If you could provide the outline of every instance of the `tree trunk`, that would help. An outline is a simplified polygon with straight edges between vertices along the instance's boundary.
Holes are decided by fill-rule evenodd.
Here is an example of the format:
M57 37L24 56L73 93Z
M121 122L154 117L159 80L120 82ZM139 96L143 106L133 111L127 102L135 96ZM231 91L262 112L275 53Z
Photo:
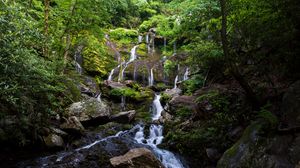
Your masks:
M69 28L70 24L71 20L70 22L71 19L69 19L66 24L65 35L66 33L66 46L64 50L64 67L67 63L67 60L69 52L69 50L71 46L71 32ZM70 17L72 17L73 16L75 12L75 8L77 3L77 0L75 0L75 1L70 7L71 13Z
M44 33L46 40L43 51L45 57L48 57L49 53L48 52L48 39L49 23L49 12L50 0L44 0L44 7L45 5L44 10Z
M234 61L230 55L228 46L227 31L227 15L226 0L219 0L220 2L221 7L222 23L221 34L222 46L224 54L225 60L226 58L226 63L228 67L231 74L244 90L245 91L247 96L255 109L259 108L260 105L257 97L253 91L249 84L241 74L238 68L234 62Z

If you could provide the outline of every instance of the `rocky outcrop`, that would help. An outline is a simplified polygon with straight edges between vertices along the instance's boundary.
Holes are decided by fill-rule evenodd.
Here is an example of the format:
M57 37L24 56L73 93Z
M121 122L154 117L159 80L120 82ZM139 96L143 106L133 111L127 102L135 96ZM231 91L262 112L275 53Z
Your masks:
M72 134L79 135L83 134L84 130L84 128L81 123L78 119L77 117L73 116L72 116L67 119L66 118L64 123L60 125L60 128L65 131Z
M63 147L64 143L64 142L61 136L59 136L55 134L52 134L48 135L49 136L43 138L46 146L50 148L57 147Z
M175 111L178 109L183 107L188 109L194 112L195 113L197 113L198 109L198 107L196 103L195 104L195 99L197 99L193 96L189 96L183 95L181 96L173 97L169 103L169 105L170 111L174 112Z
M246 128L240 140L224 153L222 157L219 161L217 167L222 168L242 168L246 167L267 168L282 168L280 167L289 168L293 168L299 161L299 147L295 147L299 145L299 134L295 139L290 135L277 135L268 137L260 135L260 131L261 133L264 125L262 121L256 121Z
M95 98L91 98L89 99L84 101L73 103L67 110L67 115L70 116L76 116L81 123L85 126L99 125L102 124L109 122L109 119L111 111L110 107L104 102L103 101L99 101Z
M136 114L136 111L134 110L130 110L132 111L122 112L121 112L117 114L111 116L110 120L114 122L123 123L129 123L133 121Z
M286 93L284 94L282 102L282 106L281 110L283 115L282 122L283 120L282 128L280 129L284 130L287 129L285 130L296 128L300 128L300 81L297 81L289 87Z
M125 168L123 167L132 168L142 168L140 167L147 168L164 168L164 167L161 162L157 159L156 158L152 152L148 149L144 148L135 148L137 149L132 149L124 155L115 157L110 159L110 162L113 167L118 168Z

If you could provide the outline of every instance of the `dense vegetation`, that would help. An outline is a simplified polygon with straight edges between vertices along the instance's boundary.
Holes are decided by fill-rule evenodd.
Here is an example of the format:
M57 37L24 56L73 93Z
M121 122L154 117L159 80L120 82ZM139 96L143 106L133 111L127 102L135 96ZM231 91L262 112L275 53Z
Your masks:
M104 0L14 0L10 1L2 0L0 4L0 140L2 144L9 142L13 146L26 146L37 142L42 128L52 119L63 114L66 107L82 98L77 83L83 82L82 76L75 72L74 57L78 49L82 47L82 51L84 75L93 76L99 85L108 77L110 70L120 63L114 59L114 55L106 44L105 34L109 34L111 39L116 45L122 56L123 61L128 59L128 48L137 43L138 35L147 33L151 28L155 28L156 36L168 39L166 46L161 45L157 46L167 59L164 63L164 74L171 75L177 70L178 65L189 67L193 70L189 79L180 84L184 95L194 95L197 90L215 83L229 85L231 91L237 88L238 92L246 95L248 109L239 109L243 105L231 106L242 102L237 95L230 95L217 89L206 92L202 95L197 95L196 102L210 101L215 112L205 122L193 124L189 129L173 129L183 121L200 117L189 109L183 107L173 112L177 122L167 124L168 133L166 139L176 143L172 148L184 154L206 155L201 151L188 150L194 145L208 144L212 147L220 147L223 153L234 141L225 135L225 130L242 123L246 126L253 118L264 118L270 122L270 129L274 129L278 119L270 112L277 103L273 98L280 99L281 90L300 78L299 68L300 64L300 2L296 0L114 0L110 1ZM150 91L139 88L113 89L109 94L114 97L124 96L133 100L140 101L149 97ZM146 55L146 46L141 44L137 52L141 55ZM166 95L162 95L163 103L169 102L171 98ZM158 83L156 89L169 87L162 83ZM174 52L184 57L173 59Z

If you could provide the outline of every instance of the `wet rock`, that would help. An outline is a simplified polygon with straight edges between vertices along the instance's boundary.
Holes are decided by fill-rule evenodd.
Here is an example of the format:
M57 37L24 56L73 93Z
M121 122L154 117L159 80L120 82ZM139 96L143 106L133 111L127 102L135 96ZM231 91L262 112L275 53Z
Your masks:
M172 121L173 117L172 115L167 112L163 111L162 114L163 115L159 118L159 122L162 123L168 122Z
M278 135L274 137L264 137L259 134L262 130L264 124L260 121L256 121L246 128L242 136L237 143L234 144L231 148L226 151L218 162L217 167L222 168L240 168L245 167L268 168L282 168L280 167L288 168L292 168L294 167L293 163L289 160L288 153L288 148L290 144L291 144L293 140L292 136L285 135L281 136Z
M73 103L67 110L68 116L76 116L78 119L82 124L82 125L87 126L98 125L107 123L109 120L111 109L104 101L99 101L95 98L91 98L89 99L84 101Z
M117 114L111 116L111 121L117 122L120 123L129 123L133 121L135 117L136 113L136 111L134 110L130 110L132 111L121 112Z
M231 130L228 134L230 139L235 140L236 140L241 137L242 134L244 129L242 128L244 127L239 126Z
M289 87L286 93L284 94L282 102L282 109L283 117L282 119L286 127L281 129L290 129L298 127L299 129L300 125L300 81L297 81Z
M59 136L55 134L51 134L46 137L44 137L44 141L46 146L50 148L57 147L63 147L64 143L64 142L61 136Z
M79 135L83 134L84 130L84 128L80 121L79 121L77 117L73 116L67 119L66 118L64 123L60 125L60 128L65 131L72 134Z
M68 134L60 129L52 127L49 128L51 132L57 135L62 136L67 136Z
M197 113L198 109L198 107L196 103L195 104L195 99L197 99L193 96L188 96L185 95L181 96L173 97L169 103L169 110L173 112L174 112L178 109L183 107L192 111L195 113Z
M178 97L182 92L182 90L178 88L174 89L168 89L163 93L169 96L170 97Z
M126 85L122 83L118 82L110 81L105 81L104 84L105 86L111 89L118 89L126 87Z
M132 149L124 155L115 157L110 159L110 162L113 167L118 168L122 168L126 167L131 168L142 168L140 167L147 168L164 168L164 167L161 163L154 155L149 149L143 148L135 148L137 149Z
M207 148L206 151L206 153L208 157L211 161L215 162L219 160L221 156L221 154L217 149L213 148Z

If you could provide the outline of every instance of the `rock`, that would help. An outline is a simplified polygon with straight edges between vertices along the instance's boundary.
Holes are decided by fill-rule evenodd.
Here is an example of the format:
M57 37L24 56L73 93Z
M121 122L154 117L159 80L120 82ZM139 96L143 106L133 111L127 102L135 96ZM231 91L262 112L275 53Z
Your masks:
M194 112L192 113L197 113L198 111L198 107L196 103L195 104L195 99L197 99L193 96L189 96L183 95L184 96L180 96L174 97L172 98L168 105L169 105L169 111L171 112L175 112L177 109L182 108L186 108L192 111Z
M165 94L169 95L168 96L173 98L174 97L178 97L182 92L182 90L178 88L174 89L165 89L167 90L163 93Z
M164 168L164 167L161 162L157 159L156 158L152 152L148 149L144 148L135 148L137 149L132 149L124 155L115 157L110 159L110 162L113 167L118 168L125 168L123 167L132 168L142 168L140 167L147 168Z
M278 135L274 137L263 137L258 134L262 131L264 123L260 121L256 121L246 128L244 132L242 137L229 149L225 152L217 164L217 168L240 168L245 167L268 168L282 168L280 167L288 168L292 168L294 167L293 163L289 160L288 153L289 153L288 148L292 142L293 138L289 135L280 136Z
M81 123L78 119L77 117L73 116L71 117L70 117L62 124L60 126L61 129L69 133L77 135L81 135L83 133L84 129L84 128Z
M235 140L236 140L241 137L242 134L244 129L242 128L244 127L239 126L235 128L228 133L230 139Z
M111 121L114 121L120 123L130 123L135 118L136 112L135 110L130 110L132 111L122 112L121 112L117 114L111 116Z
M217 149L213 148L207 148L206 151L206 153L208 157L211 161L215 162L219 160L221 156L221 154Z
M110 115L111 109L104 101L99 101L95 98L91 98L89 99L84 101L73 103L67 110L68 116L76 116L81 123L85 126L97 125L104 124L108 122L109 122Z
M173 117L172 115L164 111L163 110L162 115L159 119L160 124L161 123L163 123L167 122L172 121Z
M46 137L44 137L44 141L46 146L51 148L56 147L63 147L64 143L63 139L61 139L63 138L55 134L51 134Z
M57 135L61 136L65 136L69 135L65 132L57 128L51 127L49 128L51 132Z
M108 87L111 89L118 89L126 87L126 85L122 83L119 82L109 81L106 80L104 83L104 86L105 84L107 88Z
M300 81L297 81L289 87L286 93L284 94L282 102L282 106L281 110L283 114L283 118L282 119L284 123L288 129L299 127L300 127Z

